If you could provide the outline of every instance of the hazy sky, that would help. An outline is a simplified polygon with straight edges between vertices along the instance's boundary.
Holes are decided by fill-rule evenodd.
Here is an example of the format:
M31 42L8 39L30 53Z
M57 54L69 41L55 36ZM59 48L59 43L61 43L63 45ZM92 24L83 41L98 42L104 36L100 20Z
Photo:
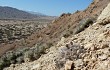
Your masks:
M20 9L21 10L31 11L38 12L48 15L54 16L58 16L64 12L66 13L70 12L71 13L75 12L77 10L82 10L88 7L88 5L94 0L0 0L0 6L8 6Z

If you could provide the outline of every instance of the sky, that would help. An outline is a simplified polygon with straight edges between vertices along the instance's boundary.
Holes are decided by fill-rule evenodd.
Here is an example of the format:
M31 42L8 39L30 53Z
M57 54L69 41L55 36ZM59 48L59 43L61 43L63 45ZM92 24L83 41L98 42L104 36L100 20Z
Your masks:
M62 14L63 13L73 13L78 10L83 10L87 8L93 0L0 0L0 6L7 6L16 8L21 10L30 11L42 13L50 16L58 16Z

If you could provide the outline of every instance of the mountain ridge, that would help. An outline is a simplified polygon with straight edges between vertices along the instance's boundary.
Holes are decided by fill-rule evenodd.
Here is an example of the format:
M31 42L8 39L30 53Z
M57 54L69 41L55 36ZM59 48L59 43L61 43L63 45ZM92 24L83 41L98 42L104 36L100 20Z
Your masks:
M35 19L44 17L48 17L49 16L39 13L34 13L22 10L19 10L19 9L7 6L0 6L0 19Z
M31 11L26 11L26 12L36 15L41 16L45 16L43 17L49 16L42 13Z

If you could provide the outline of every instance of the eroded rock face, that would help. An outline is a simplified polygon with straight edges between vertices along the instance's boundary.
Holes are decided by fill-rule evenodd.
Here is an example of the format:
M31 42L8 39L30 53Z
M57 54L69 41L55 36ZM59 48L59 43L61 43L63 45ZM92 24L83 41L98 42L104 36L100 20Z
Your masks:
M106 24L110 22L110 2L107 7L103 10L100 16L98 17L97 22L97 23L102 24Z

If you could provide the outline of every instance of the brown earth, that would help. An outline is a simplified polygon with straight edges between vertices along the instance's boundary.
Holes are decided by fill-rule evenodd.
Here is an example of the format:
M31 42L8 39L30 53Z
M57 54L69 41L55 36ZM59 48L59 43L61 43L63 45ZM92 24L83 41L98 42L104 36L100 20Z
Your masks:
M36 32L30 36L26 39L25 38L25 43L27 47L31 47L35 45L36 43L47 46L56 44L58 40L59 42L60 38L66 34L69 34L70 36L73 35L69 32L72 32L74 34L75 29L76 29L79 24L79 21L83 20L82 19L90 17L90 18L94 18L96 19L104 8L105 8L110 1L108 0L94 0L92 4L91 2L91 4L86 10L82 11L78 11L72 14L64 14L62 15L57 19L52 22L52 24L48 25L49 26L45 28L38 32ZM17 47L24 47L24 45L20 44L23 42L19 42L21 43L15 41L14 43L10 44L6 44L0 45L1 47L0 49L1 53L0 53L1 55L7 51L7 50ZM11 47L8 46L12 45L11 46Z
M75 35L70 36L72 37L64 38L64 37L54 46L49 49L47 54L42 55L39 59L32 62L30 62L19 64L14 64L10 65L10 67L3 69L6 70L110 70L110 20L109 22L110 18L110 1L106 8L104 8L104 9L98 17L98 18L94 24L88 27L88 28L81 32Z
M104 8L105 8L110 1L108 0L101 0L97 1L99 0L95 1L92 3L91 4L86 10L77 12L73 14L65 14L61 15L58 19L54 20L52 24L51 24L46 28L45 28L38 33L36 35L40 38L36 38L36 43L42 43L40 42L45 43L50 43L55 44L56 41L60 40L60 39L64 34L68 34L73 35L69 33L72 31L74 33L75 30L79 23L79 21L85 18L91 17L96 19ZM33 37L34 39L34 36L30 36Z

